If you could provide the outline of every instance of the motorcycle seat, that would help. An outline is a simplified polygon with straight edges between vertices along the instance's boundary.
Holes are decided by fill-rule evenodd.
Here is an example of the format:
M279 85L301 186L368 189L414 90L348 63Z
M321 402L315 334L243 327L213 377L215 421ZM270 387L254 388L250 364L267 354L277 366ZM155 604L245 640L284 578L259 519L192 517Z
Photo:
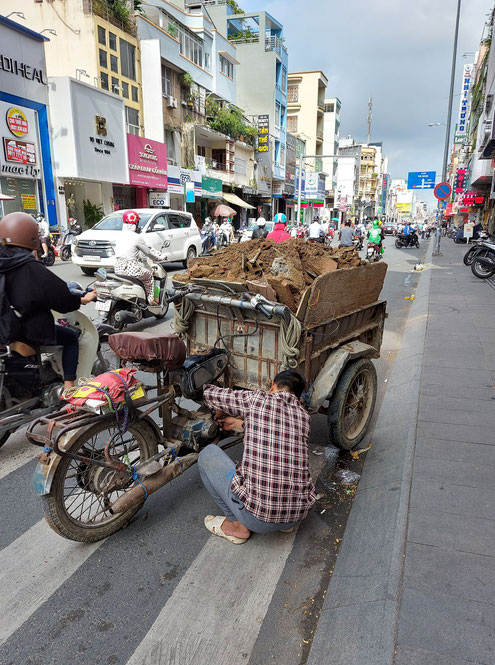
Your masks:
M144 285L142 281L139 278L131 276L118 274L114 274L114 278L118 280L119 281L128 282L136 284L140 286L144 289Z
M181 368L186 357L186 347L184 343L177 335L169 333L160 334L140 332L124 332L110 335L108 341L110 347L118 357L124 360L134 362L141 361L146 362L155 361L162 369L173 371Z

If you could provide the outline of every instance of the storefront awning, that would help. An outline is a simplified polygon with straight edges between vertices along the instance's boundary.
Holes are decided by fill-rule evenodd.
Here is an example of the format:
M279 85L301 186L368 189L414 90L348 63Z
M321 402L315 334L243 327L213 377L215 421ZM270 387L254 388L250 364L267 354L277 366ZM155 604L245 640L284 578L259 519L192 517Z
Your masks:
M230 203L246 209L255 209L255 206L253 206L245 202L236 195L231 193L223 193L223 199Z

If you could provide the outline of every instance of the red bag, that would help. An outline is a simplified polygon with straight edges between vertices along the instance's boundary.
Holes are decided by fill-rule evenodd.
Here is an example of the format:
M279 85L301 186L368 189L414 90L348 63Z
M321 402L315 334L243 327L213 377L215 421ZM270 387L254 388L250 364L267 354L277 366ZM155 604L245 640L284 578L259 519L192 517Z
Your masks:
M123 368L104 373L86 381L75 390L71 395L64 398L68 402L76 406L82 406L89 400L100 402L104 405L123 402L125 400L126 388L131 394L141 387L141 382L134 376L137 370L134 368Z

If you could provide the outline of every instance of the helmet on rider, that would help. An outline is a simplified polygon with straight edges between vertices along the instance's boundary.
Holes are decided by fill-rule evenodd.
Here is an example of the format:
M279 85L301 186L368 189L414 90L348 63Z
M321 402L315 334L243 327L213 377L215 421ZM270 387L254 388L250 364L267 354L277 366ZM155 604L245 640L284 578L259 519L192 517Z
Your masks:
M264 227L266 223L266 220L263 218L259 218L256 223L258 227Z
M376 228L380 227L379 226L379 222L376 218L373 223L373 227Z
M313 217L313 221L315 221L319 222L320 220L319 221L319 217L320 216L316 215Z
M283 213L278 213L275 215L274 222L275 224L279 224L280 223L286 225L287 221L287 218L285 214Z
M40 245L39 240L39 228L37 223L30 214L19 212L14 212L5 216L0 222L0 242L4 245L21 247L32 251L38 249Z
M128 210L124 212L123 217L123 223L130 226L134 225L136 228L140 220L140 217L138 213L133 210Z

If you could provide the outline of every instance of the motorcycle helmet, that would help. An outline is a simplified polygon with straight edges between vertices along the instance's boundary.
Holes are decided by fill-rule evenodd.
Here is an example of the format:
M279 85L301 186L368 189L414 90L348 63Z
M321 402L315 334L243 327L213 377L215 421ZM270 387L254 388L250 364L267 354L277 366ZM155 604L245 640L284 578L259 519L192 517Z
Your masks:
M22 247L32 251L39 248L39 230L38 225L31 215L21 212L14 212L5 216L0 222L0 242L4 245Z
M374 228L378 228L379 226L379 222L378 220L374 220L373 225Z
M318 222L320 221L319 218L318 214L317 216L316 214L313 218L313 222L317 221Z
M128 210L124 212L123 217L123 223L126 224L133 225L137 226L140 220L140 217L138 213L133 210Z
M263 218L262 218L257 221L257 226L260 227L264 227L266 223L266 220Z
M283 213L278 213L275 215L274 222L275 224L280 223L286 225L287 221L287 218L285 214Z

